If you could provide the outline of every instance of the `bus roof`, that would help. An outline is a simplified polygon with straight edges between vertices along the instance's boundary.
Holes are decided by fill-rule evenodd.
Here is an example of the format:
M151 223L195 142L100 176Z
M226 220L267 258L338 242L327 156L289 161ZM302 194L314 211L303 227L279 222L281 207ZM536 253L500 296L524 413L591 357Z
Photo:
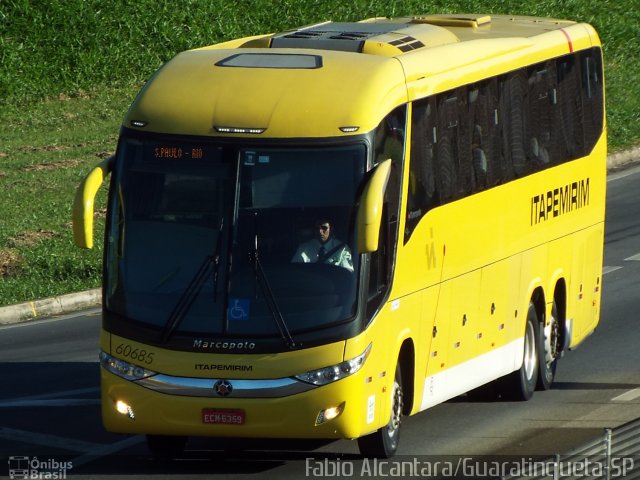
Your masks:
M599 44L598 36L590 25L561 20L526 17L476 15L430 15L398 18L374 18L352 23L327 22L280 33L243 38L180 53L166 64L149 80L134 102L125 120L126 127L155 132L215 136L258 136L280 138L334 137L371 131L393 107L406 102L521 67Z

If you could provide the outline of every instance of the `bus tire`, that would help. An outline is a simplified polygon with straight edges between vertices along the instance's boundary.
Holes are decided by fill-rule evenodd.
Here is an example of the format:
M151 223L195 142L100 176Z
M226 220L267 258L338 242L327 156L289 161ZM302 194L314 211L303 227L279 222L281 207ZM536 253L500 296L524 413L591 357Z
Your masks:
M516 371L505 377L504 397L514 400L524 401L528 400L532 397L535 390L538 378L539 362L538 356L539 348L540 325L538 319L538 315L534 304L530 303L528 308L524 339L523 358L522 366Z
M555 299L552 306L551 316L549 320L548 336L545 332L544 324L540 322L539 345L538 353L539 363L539 375L537 385L537 390L549 390L554 380L558 361L560 357L562 345L560 326Z
M162 461L169 461L179 457L183 454L186 446L187 437L179 436L151 435L146 435L147 446L155 460Z
M358 438L358 444L361 455L367 458L390 458L396 453L399 441L401 423L404 405L401 372L399 365L397 365L393 384L391 414L388 424L374 432L365 436Z

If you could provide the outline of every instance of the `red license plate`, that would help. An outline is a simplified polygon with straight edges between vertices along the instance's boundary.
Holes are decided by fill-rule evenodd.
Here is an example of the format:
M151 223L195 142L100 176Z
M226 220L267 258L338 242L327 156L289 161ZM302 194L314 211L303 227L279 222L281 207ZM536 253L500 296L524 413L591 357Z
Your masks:
M242 425L245 421L245 411L241 409L214 409L204 408L202 411L202 419L203 423L208 424Z

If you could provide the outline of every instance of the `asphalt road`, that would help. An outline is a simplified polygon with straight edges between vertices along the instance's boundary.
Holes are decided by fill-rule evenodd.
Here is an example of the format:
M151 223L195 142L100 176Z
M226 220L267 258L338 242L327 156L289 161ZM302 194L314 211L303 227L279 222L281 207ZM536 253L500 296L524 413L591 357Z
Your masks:
M196 439L190 442L184 458L169 464L158 464L152 460L141 436L120 436L107 433L101 427L99 409L98 335L100 326L100 312L95 310L0 328L0 476L15 473L29 462L43 472L65 473L67 478L135 478L152 475L156 478L252 478L299 478L330 474L330 467L349 478L349 462L357 460L357 444L349 440L325 443L257 441L249 444L208 439ZM600 325L595 334L561 360L553 388L546 392L538 392L530 402L473 402L461 397L404 420L398 459L408 460L414 456L434 460L447 456L510 455L528 456L561 453L601 433L604 427L615 427L640 416L640 204L640 166L609 176L602 315Z

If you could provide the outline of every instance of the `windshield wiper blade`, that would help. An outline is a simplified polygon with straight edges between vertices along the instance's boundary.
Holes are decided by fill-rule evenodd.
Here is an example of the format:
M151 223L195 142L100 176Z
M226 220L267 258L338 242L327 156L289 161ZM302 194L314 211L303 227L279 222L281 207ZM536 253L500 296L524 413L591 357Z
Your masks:
M219 270L222 245L222 237L224 226L224 217L222 217L220 222L217 240L216 241L216 245L213 257L213 300L215 304L217 301L217 297Z
M251 255L254 265L256 276L260 281L258 282L263 292L268 308L284 342L291 350L301 346L295 342L287 326L286 322L278 305L267 276L263 268L259 257L257 245L257 236L256 234L254 250Z
M213 302L217 303L217 295L218 275L219 269L222 244L222 237L224 226L224 216L220 220L219 230L214 253L204 258L196 273L176 304L167 321L161 335L161 343L166 343L175 330L183 320L206 282L210 270L213 269Z
M200 291L205 283L210 270L214 267L216 261L214 256L206 256L203 260L196 273L176 304L169 317L161 334L161 343L166 343L171 335L183 320L197 297Z

